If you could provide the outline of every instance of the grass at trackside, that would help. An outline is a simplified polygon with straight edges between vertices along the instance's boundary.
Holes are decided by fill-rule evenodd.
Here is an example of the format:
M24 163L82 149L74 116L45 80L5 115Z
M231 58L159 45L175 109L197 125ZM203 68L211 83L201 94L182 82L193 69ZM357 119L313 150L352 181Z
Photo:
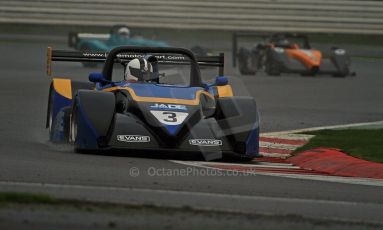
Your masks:
M302 147L296 150L295 152L299 152L310 149L318 147L326 147L337 148L341 149L352 156L371 161L383 163L383 129L373 129L369 130L365 129L347 129L343 130L323 130L319 131L307 132L304 134L312 134L316 136L311 139L309 143Z
M56 199L53 198L47 195L37 194L26 193L12 192L0 192L0 204L9 203L33 204L53 204L57 202Z

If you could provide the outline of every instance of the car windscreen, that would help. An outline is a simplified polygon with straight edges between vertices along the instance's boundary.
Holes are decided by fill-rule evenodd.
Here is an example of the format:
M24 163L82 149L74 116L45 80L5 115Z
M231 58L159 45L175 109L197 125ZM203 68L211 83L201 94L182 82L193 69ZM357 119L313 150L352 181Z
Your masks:
M119 81L128 80L129 73L130 74L142 81L155 83L158 84L168 84L173 85L190 86L191 78L197 76L192 76L190 59L187 56L178 54L144 54L140 55L134 54L134 56L129 56L129 59L120 58L113 64L112 81ZM204 82L211 82L217 75L218 71L218 67L200 67L201 75ZM150 67L145 70L146 66L144 65L136 66L131 64L132 62L143 63L133 59L144 59L149 63ZM124 53L119 57L124 57L128 55Z
M189 58L183 55L177 54L136 54L122 53L124 54L119 54L117 59L113 66L112 77L112 81L119 81L128 80L130 75L133 78L137 78L138 81L151 82L155 83L166 84L189 85L191 77L191 64Z

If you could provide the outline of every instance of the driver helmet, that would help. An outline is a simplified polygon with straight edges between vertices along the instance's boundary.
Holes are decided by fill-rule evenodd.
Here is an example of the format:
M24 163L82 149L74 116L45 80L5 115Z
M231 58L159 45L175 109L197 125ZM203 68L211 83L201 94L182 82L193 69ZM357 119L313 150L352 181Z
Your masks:
M153 74L153 70L152 66L146 59L142 58L135 58L128 63L125 70L125 80L133 82L138 82L136 81L143 82L151 79Z
M287 47L290 46L290 43L288 39L284 38L279 40L278 40L276 45L279 46L283 47Z
M130 38L130 31L128 27L122 27L118 29L117 34L121 37L126 38Z

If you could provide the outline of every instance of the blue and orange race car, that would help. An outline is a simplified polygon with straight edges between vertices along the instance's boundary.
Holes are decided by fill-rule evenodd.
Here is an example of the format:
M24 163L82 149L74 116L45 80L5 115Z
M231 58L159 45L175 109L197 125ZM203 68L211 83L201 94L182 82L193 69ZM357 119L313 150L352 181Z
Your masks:
M196 57L190 50L181 48L158 48L123 46L113 49L108 53L65 51L48 49L48 75L51 75L52 61L97 62L104 62L103 71L89 74L89 82L76 81L66 78L54 77L50 86L46 127L49 128L50 140L54 142L64 142L73 144L77 150L95 150L100 151L117 149L128 152L136 150L198 152L202 154L206 160L221 159L224 153L230 153L249 159L259 155L259 122L256 101L251 97L234 96L227 78L223 76L223 56ZM138 60L142 68L144 62L152 70L142 75L140 81L128 81L125 74L127 71L134 72L129 64ZM219 75L212 83L207 83L202 80L200 66L211 66L219 69Z

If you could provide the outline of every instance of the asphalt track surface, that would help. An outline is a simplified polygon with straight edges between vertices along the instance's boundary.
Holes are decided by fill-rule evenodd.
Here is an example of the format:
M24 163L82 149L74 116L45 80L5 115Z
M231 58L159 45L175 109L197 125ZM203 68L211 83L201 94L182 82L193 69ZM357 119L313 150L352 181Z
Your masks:
M112 187L121 192L121 202L128 197L134 197L143 202L148 198L159 197L151 202L161 201L161 205L175 205L176 201L184 201L186 205L210 208L215 207L241 209L241 204L246 211L286 215L308 215L316 219L325 218L346 220L351 223L355 220L361 221L363 228L380 228L383 224L383 187L287 178L261 175L249 176L215 176L191 174L184 176L150 176L149 169L179 170L187 167L167 160L182 160L186 156L171 155L159 156L154 153L135 153L112 155L77 154L72 151L71 147L48 143L48 131L44 129L50 79L45 75L46 51L47 44L64 49L66 44L51 44L48 40L36 43L18 42L0 42L0 69L1 73L0 96L1 105L0 150L0 181L57 185L61 195L67 193L74 197L81 198L93 195L113 200L113 194L106 189ZM230 76L230 80L238 94L251 95L256 98L261 115L262 132L287 130L318 126L383 120L383 90L382 61L359 60L354 62L354 70L358 73L357 77L343 78L321 77L315 78L295 76L272 77L262 76L241 76L231 69L226 69ZM87 71L78 66L76 74L80 76ZM139 171L139 176L131 176L132 167ZM76 190L73 185L85 186L86 191ZM12 184L7 187L16 187L33 191L17 184ZM315 226L315 221L302 226ZM328 228L336 228L340 226L329 224ZM377 226L363 225L378 222ZM1 183L0 187L4 190L7 186ZM201 160L197 155L193 160Z

